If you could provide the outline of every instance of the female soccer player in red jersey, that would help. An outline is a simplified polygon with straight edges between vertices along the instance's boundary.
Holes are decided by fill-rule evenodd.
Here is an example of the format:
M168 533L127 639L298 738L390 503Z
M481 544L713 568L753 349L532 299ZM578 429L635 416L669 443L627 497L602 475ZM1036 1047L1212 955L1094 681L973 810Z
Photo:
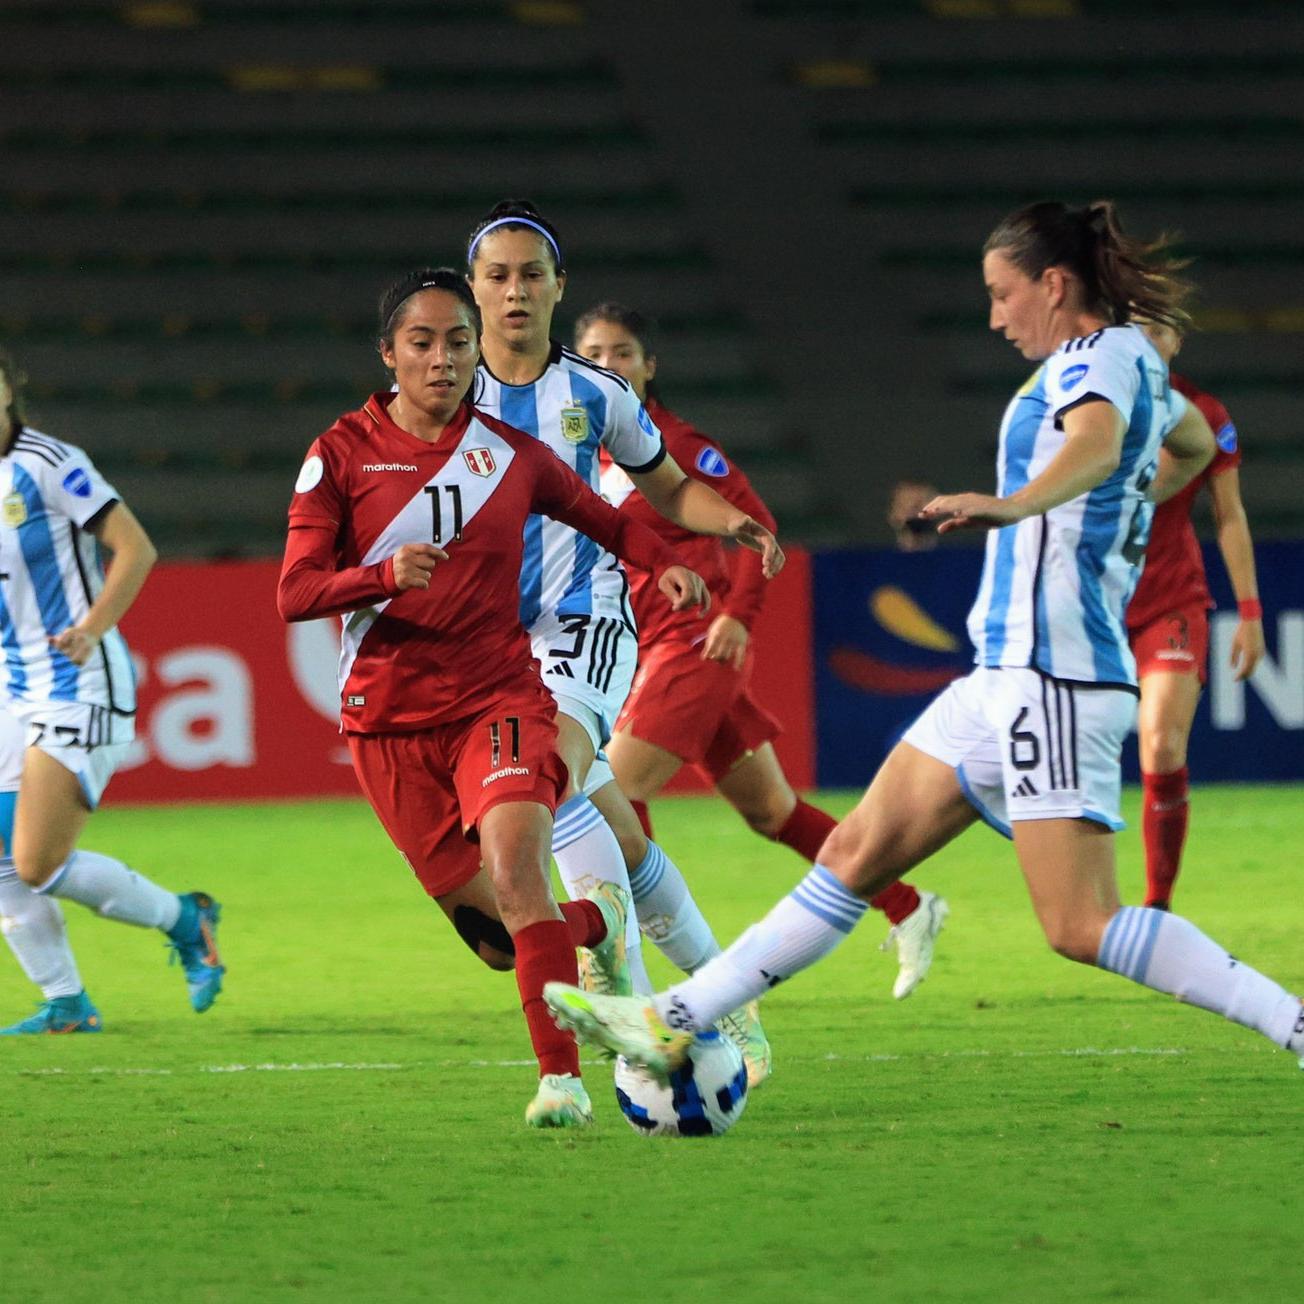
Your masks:
M546 874L553 812L568 777L558 754L554 702L544 689L517 611L523 528L532 511L555 516L635 564L652 568L666 597L682 607L709 600L701 582L654 533L618 515L536 440L474 409L466 399L478 359L476 306L461 275L442 269L412 273L388 289L381 301L380 356L397 381L397 391L374 394L360 410L346 414L312 444L296 484L278 599L285 620L342 616L341 716L359 782L395 845L467 942L493 967L514 967L542 1079L525 1117L534 1127L574 1126L592 1119L573 1036L554 1027L541 1002L543 984L554 977L576 978L575 946L596 948L614 986L622 985L625 902L610 889L557 909Z
M1138 735L1143 787L1143 835L1147 876L1146 906L1169 908L1188 827L1187 745L1202 686L1207 680L1208 610L1213 606L1191 517L1192 504L1205 484L1212 495L1218 544L1238 603L1240 622L1232 641L1231 664L1236 679L1248 678L1264 654L1264 640L1251 535L1239 488L1240 453L1237 432L1223 404L1182 377L1171 374L1171 385L1198 407L1214 430L1219 448L1212 462L1196 479L1155 511L1143 572L1126 614L1129 640L1136 659L1141 695L1138 717ZM1152 323L1144 328L1160 354L1169 364L1180 349L1181 335L1172 327Z
M837 822L823 811L797 798L772 747L780 726L750 693L750 630L763 602L765 584L757 553L738 549L730 560L720 539L689 534L653 511L614 464L603 475L604 498L657 531L702 575L712 594L715 612L709 622L694 612L670 613L653 600L652 576L636 573L630 576L633 605L640 633L640 667L606 753L616 778L651 836L647 805L684 764L695 766L758 834L785 844L812 863ZM639 312L608 301L586 311L575 325L575 351L628 380L664 437L668 452L681 467L774 531L774 518L738 466L728 461L718 446L665 407L648 389L658 368L650 324ZM893 995L904 999L922 981L931 964L935 939L949 910L942 898L897 881L875 896L869 904L887 915L900 964ZM641 883L630 877L636 903L642 903Z

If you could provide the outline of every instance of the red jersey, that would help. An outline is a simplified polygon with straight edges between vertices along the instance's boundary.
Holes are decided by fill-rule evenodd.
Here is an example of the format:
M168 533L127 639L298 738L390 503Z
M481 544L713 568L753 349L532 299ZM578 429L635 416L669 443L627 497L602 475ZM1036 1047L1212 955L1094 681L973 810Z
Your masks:
M1236 429L1224 405L1179 375L1170 375L1171 386L1192 401L1209 422L1218 443L1213 461L1179 493L1156 508L1146 552L1144 568L1125 617L1128 629L1139 629L1171 611L1190 606L1213 608L1213 603L1207 583L1199 544L1190 516L1196 496L1211 478L1239 466L1241 458Z
M345 414L309 448L289 510L289 534L278 594L279 609L287 621L343 614L340 681L343 727L350 732L402 732L472 716L521 676L538 677L538 667L518 615L524 524L531 513L544 513L579 530L633 565L658 572L678 560L661 539L601 501L545 444L464 404L433 445L399 428L387 415L392 393L377 393L358 411ZM450 555L435 567L428 589L397 589L391 560L402 544L434 541Z
M761 555L750 549L727 550L721 538L692 533L665 519L637 492L628 476L613 464L603 472L603 496L620 508L620 513L654 530L702 577L712 595L711 611L704 616L697 608L675 613L658 595L654 577L641 569L629 574L632 602L641 643L651 645L669 637L694 644L704 639L711 620L723 612L734 617L750 630L763 601L765 586ZM717 445L649 396L644 407L663 436L667 452L688 475L709 485L731 503L774 532L775 520L740 469L728 461Z

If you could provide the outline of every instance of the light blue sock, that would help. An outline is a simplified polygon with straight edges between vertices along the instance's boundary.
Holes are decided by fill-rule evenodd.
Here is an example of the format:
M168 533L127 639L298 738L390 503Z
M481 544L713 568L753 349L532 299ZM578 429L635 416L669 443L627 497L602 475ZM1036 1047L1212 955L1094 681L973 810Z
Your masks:
M767 916L686 981L671 988L656 998L656 1007L670 1027L706 1030L722 1017L829 954L850 933L867 909L867 903L855 895L827 868L817 863L799 884L773 907Z

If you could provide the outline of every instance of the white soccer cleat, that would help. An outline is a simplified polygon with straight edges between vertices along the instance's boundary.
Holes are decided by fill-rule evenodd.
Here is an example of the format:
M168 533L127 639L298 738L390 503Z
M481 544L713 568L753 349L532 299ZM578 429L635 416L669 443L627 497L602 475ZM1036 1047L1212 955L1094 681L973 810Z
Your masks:
M526 1108L525 1117L527 1125L538 1128L558 1128L587 1126L593 1119L591 1101L581 1079L570 1074L548 1074L541 1077L536 1095Z
M749 1089L754 1089L766 1080L772 1074L772 1053L770 1044L762 1026L759 1014L759 1003L753 1000L737 1010L719 1019L716 1026L738 1049L746 1066Z
M694 1032L672 1030L661 1019L650 996L612 996L589 993L567 984L550 982L545 985L543 995L558 1026L573 1031L580 1042L596 1045L643 1066L660 1081L666 1081L670 1073L684 1062L694 1039Z
M899 967L893 990L894 999L901 1000L910 995L926 976L932 964L935 941L949 914L949 907L944 899L933 893L921 891L919 905L908 917L891 928L879 950L887 950L895 945Z
M577 961L581 987L591 994L627 996L633 993L626 942L626 922L631 904L628 892L618 884L605 881L586 894L586 899L597 905L607 925L607 937L594 948L578 948Z

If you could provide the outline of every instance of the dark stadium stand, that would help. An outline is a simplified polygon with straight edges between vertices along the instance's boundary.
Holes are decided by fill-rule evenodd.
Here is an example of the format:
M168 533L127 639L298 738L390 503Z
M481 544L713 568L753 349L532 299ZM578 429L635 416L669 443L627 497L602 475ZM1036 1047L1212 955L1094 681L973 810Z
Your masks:
M1246 435L1245 498L1259 533L1304 530L1304 443L1296 395L1304 386L1304 24L1287 4L1193 4L1179 26L1164 5L1103 0L768 0L431 3L257 0L53 4L9 0L0 15L0 335L29 370L34 421L88 446L172 555L276 552L292 475L310 438L384 378L369 352L372 301L385 281L412 264L459 261L464 231L498 197L530 195L562 229L573 278L563 307L571 315L598 298L623 297L660 317L666 398L739 453L790 537L815 541L881 539L888 484L903 475L985 487L999 409L1024 364L988 331L976 253L995 218L1029 197L1117 198L1135 230L1180 229L1201 291L1200 326L1182 363L1228 402Z

